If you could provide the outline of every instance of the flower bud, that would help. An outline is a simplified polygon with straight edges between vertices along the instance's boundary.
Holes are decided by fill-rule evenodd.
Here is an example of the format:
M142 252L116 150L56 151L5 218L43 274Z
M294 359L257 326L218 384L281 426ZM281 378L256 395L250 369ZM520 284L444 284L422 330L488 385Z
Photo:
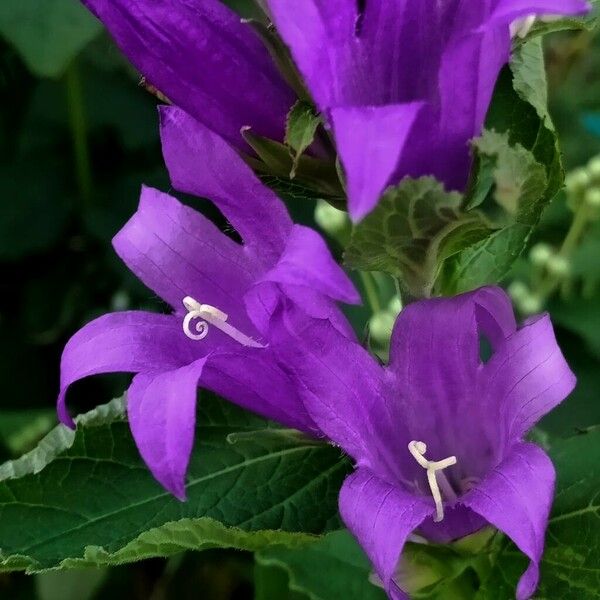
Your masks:
M570 272L570 264L569 260L565 257L558 254L554 254L548 261L547 266L548 272L558 278L564 278L568 276Z
M529 256L530 260L532 264L538 267L545 267L553 255L553 251L551 247L547 244L543 243L539 243L532 247Z
M111 310L116 311L124 311L129 309L131 304L131 300L129 294L123 290L119 290L112 296L110 304L111 304Z
M510 296L516 303L520 303L522 300L530 295L530 291L527 285L522 282L517 280L511 283L507 291Z
M519 310L524 314L529 315L540 313L543 307L543 303L541 299L537 296L533 294L528 294L527 296L521 299L518 303Z
M584 191L591 182L591 178L587 170L583 168L579 168L568 174L565 181L567 192L570 194Z
M333 235L342 231L349 223L348 215L344 212L332 206L324 200L319 200L316 207L314 217L317 224L326 232Z
M369 322L369 330L371 338L376 342L380 344L386 344L389 340L396 319L395 315L388 311L380 311L372 316Z
M600 187L596 187L589 189L586 193L584 197L584 201L589 208L594 209L600 209Z
M388 312L392 313L396 317L401 311L403 307L402 304L401 298L398 296L394 296L388 305Z
M587 170L589 174L589 176L593 179L595 183L600 184L600 156L597 156L590 160L588 164Z

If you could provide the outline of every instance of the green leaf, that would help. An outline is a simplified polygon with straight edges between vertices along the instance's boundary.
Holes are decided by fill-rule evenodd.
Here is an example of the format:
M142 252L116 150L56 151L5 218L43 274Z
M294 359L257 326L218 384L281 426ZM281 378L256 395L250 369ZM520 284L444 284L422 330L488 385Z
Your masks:
M582 435L557 442L550 451L558 476L556 495L546 537L546 545L541 567L541 581L536 597L542 599L578 600L600 598L600 428L595 428ZM493 571L477 596L477 600L503 600L513 596L517 580L528 563L513 545L506 542L499 555Z
M345 529L328 534L316 542L304 547L295 549L285 548L268 548L259 552L256 557L259 564L269 566L279 566L289 573L290 589L304 594L312 600L330 600L336 598L348 600L385 600L385 595L382 589L373 585L369 580L371 564L353 537Z
M499 535L494 528L485 528L476 533L461 539L456 542L443 545L415 543L409 542L404 548L397 574L397 579L402 588L414 599L443 600L463 600L472 598L480 586L481 581L488 576L491 566L489 555L491 549L495 547Z
M0 5L0 34L18 50L33 73L43 77L59 77L75 57L102 29L101 24L76 0L1 0Z
M507 134L501 134L491 131L487 131L473 143L479 168L478 179L486 182L483 186L475 185L467 196L469 207L477 206L486 211L491 220L505 221L507 216L509 226L514 222L532 226L536 224L543 206L540 192L546 189L547 182L545 168L535 160L531 153L518 144L511 146ZM506 215L499 214L499 208L503 209ZM493 200L486 205L486 199ZM483 191L487 192L484 196Z
M463 252L454 260L448 261L444 266L444 271L440 279L440 288L445 295L452 295L472 290L489 283L496 283L502 280L514 262L520 255L527 242L531 231L529 227L518 224L496 231L488 238Z
M140 459L124 417L122 401L114 401L80 417L76 433L59 425L28 455L0 466L0 569L38 571L51 568L110 565L156 556L167 556L180 551L216 547L231 547L254 550L276 543L291 546L303 544L338 524L337 493L349 467L336 449L314 440L299 441L296 437L268 430L264 435L239 436L240 432L250 432L267 428L266 421L208 397L201 400L196 433L196 447L191 460L187 482L188 502L180 503L156 482ZM233 444L226 438L233 433L239 433Z
M579 30L583 29L592 30L598 27L600 20L598 16L598 12L600 8L600 0L589 0L592 7L591 12L582 17L571 17L561 18L545 22L538 19L524 40L517 40L517 45L528 42L536 38L552 33L569 30Z
M289 148L284 144L255 134L248 128L243 128L242 133L245 140L258 156L260 160L248 159L249 164L259 173L285 180L290 180L291 174L294 173L293 180L316 191L320 195L339 197L343 194L334 164L324 160L305 155L301 155L294 160L290 155Z
M446 192L441 184L429 176L417 180L406 178L397 186L388 190L375 209L362 221L355 226L350 243L345 253L345 261L348 266L355 269L386 272L402 280L412 294L416 296L425 296L429 295L443 261L468 246L489 235L491 226L478 210L467 213L462 210L462 195Z
M515 215L513 221L504 223L504 228L446 261L439 283L440 291L446 295L457 294L486 284L500 281L525 248L532 229L538 222L543 210L561 188L564 177L557 137L546 108L546 83L541 45L536 39L519 47L515 53L510 67L506 67L501 73L487 117L486 128L496 134L487 134L475 143L476 155L468 193L468 206L481 206L482 211L499 202ZM510 145L503 149L499 135ZM519 194L523 196L514 207Z
M285 143L289 147L293 162L292 170L290 172L290 178L294 179L298 167L298 163L300 158L309 146L313 143L318 126L321 122L321 118L310 103L299 100L292 108L287 118L286 125Z

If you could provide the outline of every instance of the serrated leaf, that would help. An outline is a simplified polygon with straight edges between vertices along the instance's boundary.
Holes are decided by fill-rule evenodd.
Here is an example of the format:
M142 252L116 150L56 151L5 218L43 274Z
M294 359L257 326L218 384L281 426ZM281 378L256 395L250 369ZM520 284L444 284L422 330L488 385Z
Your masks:
M527 242L531 231L529 227L519 224L499 230L483 241L464 251L444 265L444 270L438 283L441 290L447 295L457 294L475 289L487 283L495 283L502 280L514 262L520 255Z
M525 44L512 56L511 67L513 78L513 86L520 97L528 101L536 110L539 117L546 120L546 125L553 128L548 111L548 94L544 55L541 39L535 39Z
M59 77L75 57L102 29L101 24L76 0L1 0L0 5L0 34L18 50L33 73L43 77Z
M516 174L526 195L520 202L514 223L505 223L505 228L456 255L446 262L438 284L439 290L446 295L461 293L489 283L496 283L502 279L525 248L533 226L537 223L543 210L561 188L564 178L557 136L544 104L546 86L541 45L535 40L519 46L510 65L501 73L487 117L486 128L504 136L513 149L510 153L498 152L496 164L485 157L476 157L468 193L469 206L483 206L498 190L508 189L508 196L500 201L509 207L514 204L515 190L511 177ZM545 179L543 183L540 165L545 170ZM498 168L498 162L502 159L504 165Z
M492 221L496 217L501 222L506 218L498 213L497 208L501 207L509 218L508 226L514 222L532 226L536 224L543 206L541 193L546 189L547 182L545 168L535 160L531 153L518 144L511 146L507 134L500 134L493 131L487 131L473 143L479 166L479 178L486 180L483 189L487 191L486 195L480 193L479 186L475 186L474 195L470 200L469 207L477 206L485 211L485 196L488 196L494 200L489 216Z
M287 117L286 125L285 142L289 148L293 163L292 168L289 174L291 179L294 179L298 166L299 159L313 142L318 127L321 122L321 118L310 103L300 100L292 107Z
M558 473L557 490L546 537L546 545L541 567L541 581L535 598L550 600L590 600L600 597L600 429L596 428L584 434L557 442L550 451ZM504 600L513 595L517 580L528 563L512 544L506 543L497 558L493 572L478 594L477 600Z
M353 537L345 529L328 534L318 541L300 549L270 548L257 553L257 561L262 565L282 567L289 575L290 589L304 594L312 600L330 600L336 598L347 600L385 600L383 589L375 586L369 580L371 564Z
M462 210L462 195L455 192L448 193L434 178L425 177L416 180L408 178L386 192L373 212L354 227L351 240L345 255L345 262L349 267L361 270L386 272L402 280L412 294L419 297L429 295L443 260L490 234L491 224L486 222L479 211L466 212Z
M62 426L56 428L28 455L0 466L0 570L25 570L32 572L53 568L117 564L154 556L166 556L182 550L215 547L233 547L254 550L273 543L292 545L304 543L338 524L337 493L349 467L338 450L317 441L299 443L292 435L239 436L232 445L226 438L234 432L248 432L267 427L266 421L208 397L202 399L198 417L195 448L189 468L187 486L188 502L180 503L156 483L139 457L123 414L123 401L114 401L79 418L77 431L73 432Z

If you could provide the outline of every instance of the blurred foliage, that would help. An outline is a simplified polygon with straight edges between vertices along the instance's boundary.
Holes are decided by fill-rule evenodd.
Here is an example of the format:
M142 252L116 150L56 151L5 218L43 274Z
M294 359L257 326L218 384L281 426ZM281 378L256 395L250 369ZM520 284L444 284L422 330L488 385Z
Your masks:
M139 86L139 75L126 63L96 21L74 0L1 0L0 11L0 275L0 459L12 459L31 449L55 424L53 409L58 383L60 354L67 338L85 322L109 310L146 307L161 310L161 304L124 267L111 250L110 239L134 212L141 182L166 190L170 187L161 159L154 98ZM169 559L152 559L125 566L34 575L0 574L0 597L18 600L166 600L170 599L243 600L254 596L259 600L320 598L316 592L342 597L343 584L362 591L368 569L360 552L340 533L328 535L307 554L295 550L263 551L256 566L250 553L215 550L175 555ZM541 299L557 323L557 336L580 382L572 397L543 421L542 426L552 442L600 423L600 367L600 225L590 222L569 257L570 275ZM559 135L566 168L573 171L600 153L600 36L586 31L556 33L545 42L551 113ZM369 320L378 324L370 329L383 339L398 309L396 291L388 278L370 274L356 280L371 303L348 313L359 332ZM574 215L563 192L546 211L529 245L543 244L557 251L573 225ZM125 377L115 376L80 382L69 396L75 410L88 409L120 394L127 384ZM530 290L539 284L535 263L527 252L514 268L505 283L527 282ZM287 185L283 192L296 219L310 224L315 202L298 202L295 187ZM347 241L347 222L329 232L338 255ZM344 563L336 580L318 582L334 560ZM503 549L508 572L522 567L509 548ZM254 14L247 0L229 0L245 17ZM559 455L584 443L578 438L576 442L557 442ZM368 586L360 597L380 597L379 589ZM557 551L549 557L562 563L569 558ZM16 520L15 528L30 525ZM499 590L493 578L488 584Z

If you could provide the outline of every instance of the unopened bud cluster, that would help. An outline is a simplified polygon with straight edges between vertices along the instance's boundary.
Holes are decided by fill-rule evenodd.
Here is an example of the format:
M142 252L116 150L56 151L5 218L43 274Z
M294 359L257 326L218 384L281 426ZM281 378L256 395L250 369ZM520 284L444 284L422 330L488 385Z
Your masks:
M531 315L539 313L543 308L544 303L543 299L539 296L526 284L521 281L515 281L508 287L508 292L519 312L525 315Z
M567 277L570 273L570 263L567 257L562 255L549 245L544 243L539 243L532 247L529 256L529 260L535 267L546 271L555 278L561 279Z
M569 174L566 179L566 188L568 204L572 211L576 211L584 207L591 213L591 216L596 218L600 217L600 156L596 156L584 167L578 168Z

